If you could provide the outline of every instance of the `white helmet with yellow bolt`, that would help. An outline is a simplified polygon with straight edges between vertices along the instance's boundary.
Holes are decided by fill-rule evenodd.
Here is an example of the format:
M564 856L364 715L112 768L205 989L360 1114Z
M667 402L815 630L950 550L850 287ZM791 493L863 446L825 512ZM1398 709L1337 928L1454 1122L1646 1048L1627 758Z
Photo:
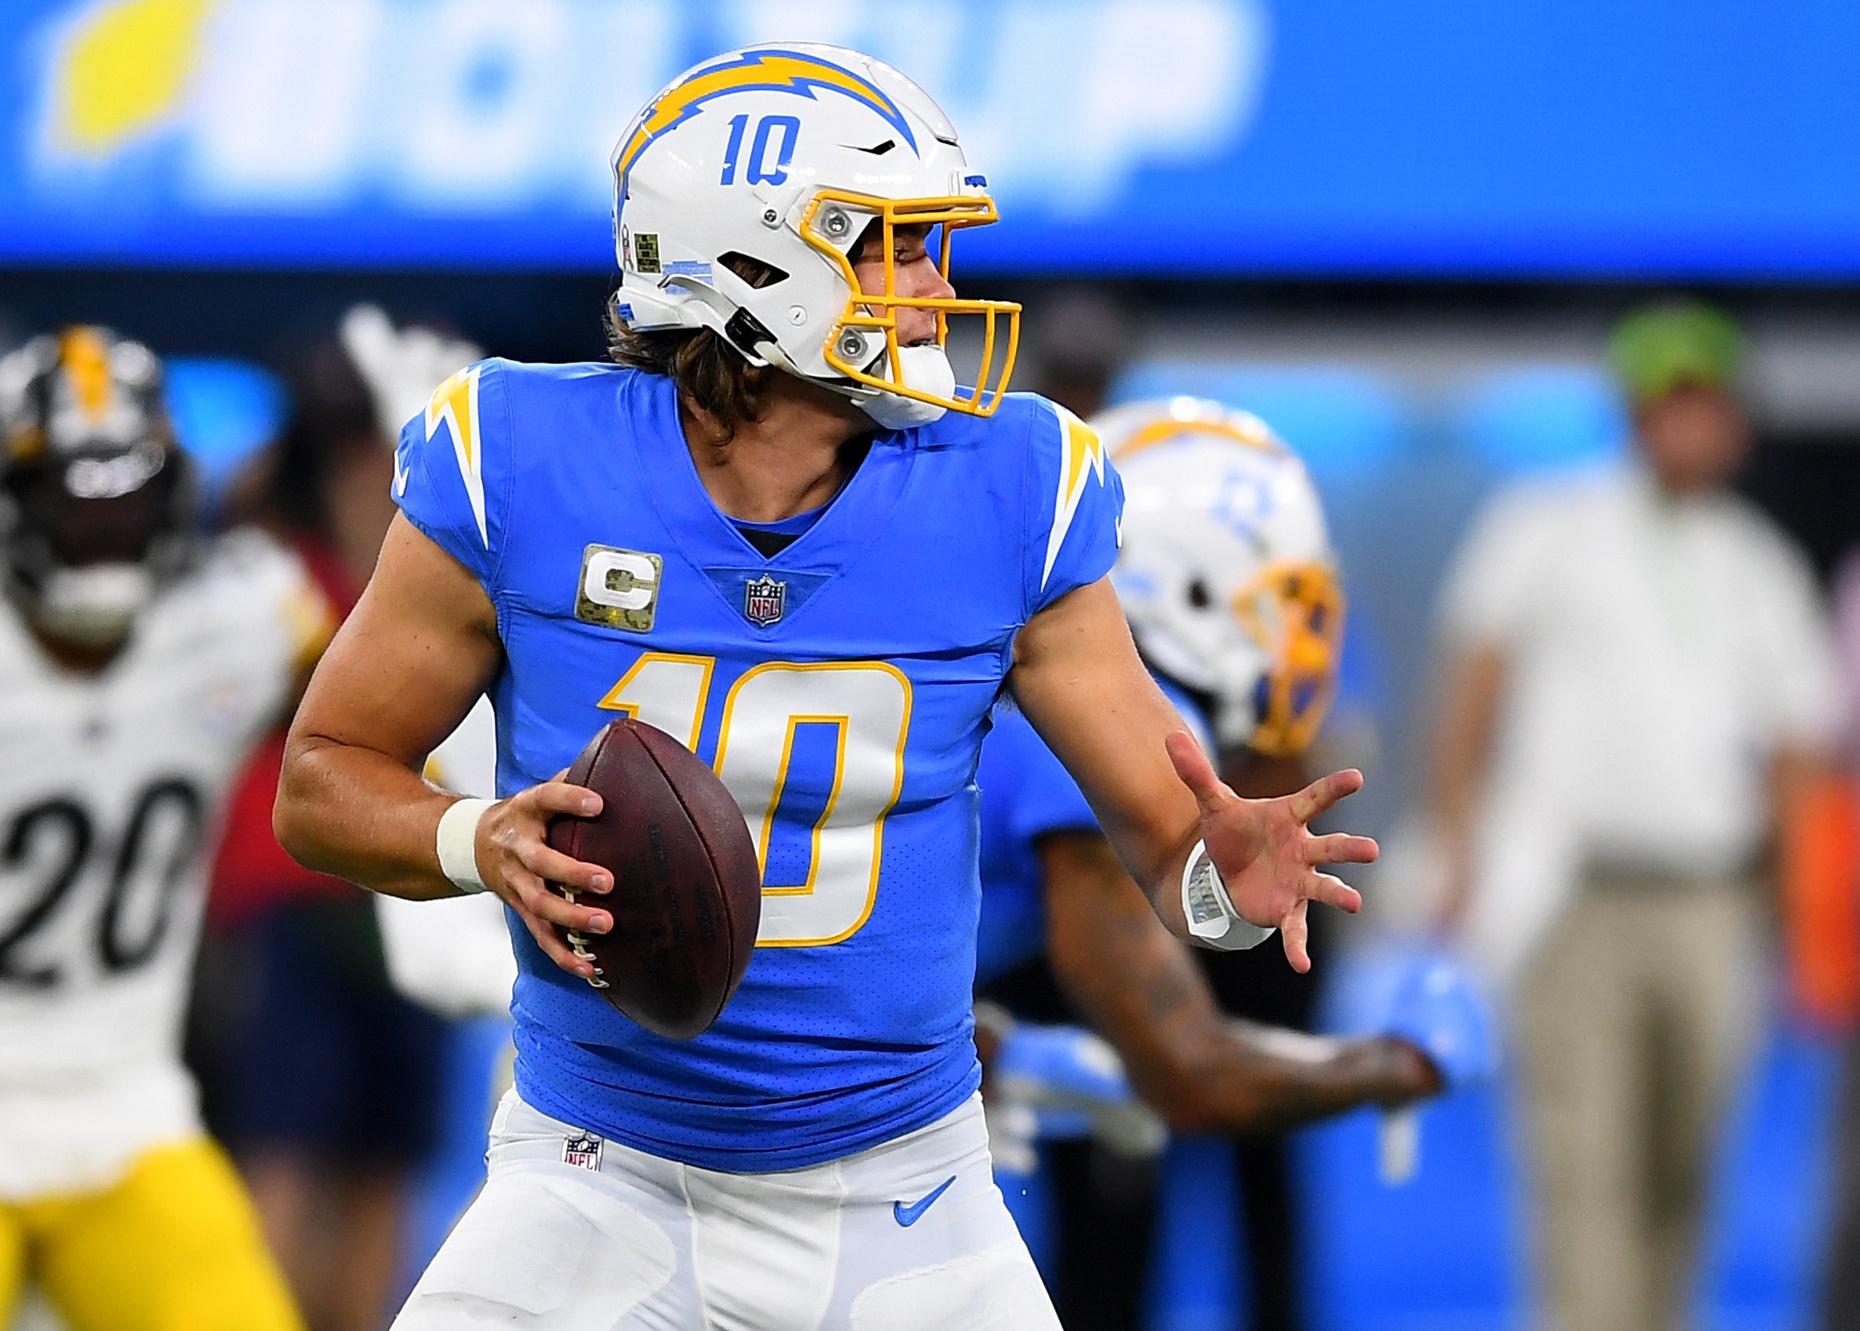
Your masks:
M1125 481L1123 545L1112 576L1139 648L1154 668L1214 700L1216 735L1223 744L1243 743L1271 755L1295 754L1309 745L1333 699L1345 607L1320 501L1304 464L1257 418L1206 400L1185 397L1113 408L1091 422Z
M1017 345L1019 306L1004 302L897 294L891 237L897 227L921 225L938 229L932 245L947 278L951 232L997 219L984 177L968 167L952 126L924 90L886 64L841 47L797 43L746 48L704 61L654 96L623 134L614 152L616 245L622 276L614 313L634 331L712 328L754 365L772 365L854 400L887 429L927 423L949 410L990 415L1004 393ZM972 392L958 389L943 345L951 315L977 315L984 321L982 371ZM861 293L851 265L863 236L875 225L884 246L885 284L879 294ZM908 306L935 310L935 342L903 346L897 335L897 311Z

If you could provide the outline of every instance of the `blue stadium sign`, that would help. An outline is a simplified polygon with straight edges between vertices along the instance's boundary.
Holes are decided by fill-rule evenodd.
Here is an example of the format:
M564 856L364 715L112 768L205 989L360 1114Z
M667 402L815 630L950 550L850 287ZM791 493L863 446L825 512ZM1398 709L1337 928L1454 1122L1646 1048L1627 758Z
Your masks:
M1852 279L1860 276L1860 98L1853 94L1852 53L1860 48L1860 8L1827 0L1561 0L1560 4L1294 3L1280 0L522 0L11 0L10 61L0 67L0 263L78 262L599 268L610 265L607 156L632 111L673 74L701 56L751 41L821 39L862 47L903 67L941 99L999 196L1004 222L963 239L964 262L997 270L1193 274L1367 274Z

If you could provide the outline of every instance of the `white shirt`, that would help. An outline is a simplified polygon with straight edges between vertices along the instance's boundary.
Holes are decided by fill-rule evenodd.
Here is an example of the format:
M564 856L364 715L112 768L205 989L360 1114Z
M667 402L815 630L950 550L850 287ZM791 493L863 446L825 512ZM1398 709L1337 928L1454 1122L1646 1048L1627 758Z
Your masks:
M1676 500L1662 493L1643 465L1521 483L1492 500L1460 552L1444 593L1445 628L1459 647L1497 646L1508 663L1488 806L1488 838L1521 837L1568 874L1597 861L1705 874L1745 870L1768 826L1766 764L1781 745L1820 745L1830 738L1839 707L1831 644L1810 569L1788 539L1752 505L1729 493Z

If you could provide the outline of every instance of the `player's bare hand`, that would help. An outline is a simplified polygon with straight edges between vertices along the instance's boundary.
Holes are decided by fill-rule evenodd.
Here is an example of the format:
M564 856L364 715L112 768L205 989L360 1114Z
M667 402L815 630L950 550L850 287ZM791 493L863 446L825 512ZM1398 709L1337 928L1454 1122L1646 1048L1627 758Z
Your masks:
M1406 1038L1383 1036L1370 1039L1366 1044L1371 1053L1372 1078L1379 1087L1375 1102L1384 1109L1392 1109L1441 1094L1447 1085L1443 1070L1418 1046Z
M604 909L571 901L550 888L552 882L577 893L605 894L612 889L612 876L605 868L573 859L547 846L548 821L558 813L590 818L601 811L602 799L596 792L558 780L541 783L490 806L477 826L476 855L479 872L488 889L519 913L539 947L562 969L585 979L593 975L593 963L577 957L562 933L566 930L599 934L612 929L611 915Z
M1307 825L1316 816L1362 787L1362 774L1352 769L1325 776L1292 795L1266 800L1242 799L1220 780L1204 752L1186 732L1169 735L1165 744L1177 775L1195 796L1201 810L1201 836L1237 911L1253 925L1278 927L1288 962L1301 973L1309 970L1307 902L1318 901L1352 913L1361 908L1361 895L1337 878L1317 868L1324 864L1373 862L1380 851L1373 839L1342 833L1314 835Z

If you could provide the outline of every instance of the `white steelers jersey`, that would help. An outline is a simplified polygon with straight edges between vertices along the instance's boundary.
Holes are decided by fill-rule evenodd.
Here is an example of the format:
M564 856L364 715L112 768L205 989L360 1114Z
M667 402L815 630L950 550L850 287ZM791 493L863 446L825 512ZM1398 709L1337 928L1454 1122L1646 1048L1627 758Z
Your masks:
M327 638L330 611L299 561L267 537L241 531L214 542L199 565L143 609L123 653L96 676L63 671L38 647L13 609L0 602L0 1197L100 1184L148 1144L197 1131L194 1091L179 1062L180 1027L211 857L228 788L254 743L280 714L298 669Z

